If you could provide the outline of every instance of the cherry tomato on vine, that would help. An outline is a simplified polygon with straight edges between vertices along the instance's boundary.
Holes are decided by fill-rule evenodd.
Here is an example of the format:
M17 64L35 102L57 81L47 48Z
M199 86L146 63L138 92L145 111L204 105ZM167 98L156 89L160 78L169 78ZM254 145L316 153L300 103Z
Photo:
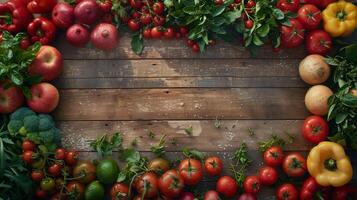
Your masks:
M22 150L25 151L34 151L36 147L36 146L32 141L28 140L24 140L22 144Z
M299 177L305 174L307 167L306 160L300 153L294 152L289 154L285 157L285 158L283 162L283 169L286 174L291 177Z
M189 158L181 161L178 167L178 170L180 175L184 181L185 185L195 185L199 183L197 182L200 182L203 176L202 167L202 165L200 161L195 159L191 159Z
M304 33L305 31L301 23L296 19L290 19L291 26L286 26L284 25L280 27L281 39L282 45L287 48L291 48L299 46L303 43L304 39Z
M216 176L221 174L223 168L223 164L221 159L219 157L215 156L211 157L208 157L205 161L205 166L204 164L205 170L210 176Z
M157 39L161 38L162 34L161 29L161 27L153 27L151 30L151 37L155 39Z
M151 23L152 19L151 15L147 13L143 13L140 18L140 22L145 25L147 25Z
M156 15L158 16L154 16L153 22L155 26L160 26L164 25L166 19L164 18L166 17L160 16Z
M110 191L110 195L112 200L127 200L129 199L128 195L129 191L129 187L126 184L122 183L116 183L111 187Z
M78 160L78 152L74 151L67 151L65 161L68 165L72 166L76 164Z
M85 190L85 186L82 184L76 181L72 181L68 183L66 187L67 191L67 196L69 196L73 199L74 199L78 200L83 199Z
M187 27L180 27L180 29L179 30L181 34L185 36L186 35L190 32L189 31Z
M141 8L143 4L142 1L143 0L129 0L129 3L131 7L136 8Z
M253 27L254 23L252 20L249 19L245 21L245 26L247 29L251 29Z
M164 11L165 6L164 5L162 2L157 2L153 4L152 8L153 12L157 14L158 15L162 14Z
M176 170L169 170L162 175L159 180L159 187L160 193L169 198L175 198L179 196L183 190L184 186L184 181Z
M193 51L197 53L200 52L200 48L198 44L199 43L194 43L191 48L192 48Z
M245 192L251 194L257 194L260 190L260 188L261 184L258 176L247 176L243 183L243 187Z
M60 175L61 173L62 165L61 165L57 163L56 163L52 165L47 169L49 170L47 170L50 175L55 176L55 177Z
M193 40L187 39L187 45L190 47L192 47L195 43Z
M216 191L224 195L225 197L230 198L234 196L237 193L238 189L238 185L234 179L232 177L228 176L223 176L219 178L216 184Z
M140 18L140 13L139 13L135 11L135 12L132 13L132 17L133 19L137 19ZM129 20L129 19L128 18L128 20Z
M66 157L66 153L65 149L61 148L59 148L55 150L55 159L60 160L64 160Z
M222 0L216 0L213 2L217 5L221 5L225 2Z
M295 186L289 183L285 183L280 186L279 187L276 191L276 196L277 200L298 200L299 193Z
M263 157L264 163L269 166L274 167L280 166L283 162L284 158L284 154L282 148L279 146L273 146L269 148L264 152Z
M256 4L254 0L248 0L245 6L247 8L253 8Z
M39 188L39 189L36 190L35 196L40 199L45 199L47 195L45 191Z
M147 28L143 30L143 37L146 39L150 39L151 37L151 29L149 28Z
M44 173L43 172L39 170L34 170L36 171L32 171L31 174L31 179L36 182L40 182L44 177Z
M262 185L266 185L268 186L272 185L276 183L278 179L278 175L277 171L274 168L267 166L263 167L259 170L259 179Z
M140 25L138 21L134 19L130 19L128 22L128 26L130 30L135 31L139 30L140 29Z
M50 192L54 190L55 188L55 182L53 178L47 177L41 180L43 181L40 182L40 186L42 190L46 192Z
M32 164L34 161L34 152L30 150L31 151L25 151L22 156L22 160L23 159L25 163L30 164Z
M174 38L175 34L175 30L174 29L170 27L171 28L168 28L164 31L163 36L163 38L167 39L171 39Z
M284 12L297 12L299 8L299 5L300 1L298 0L278 0L277 4L276 5L277 8Z

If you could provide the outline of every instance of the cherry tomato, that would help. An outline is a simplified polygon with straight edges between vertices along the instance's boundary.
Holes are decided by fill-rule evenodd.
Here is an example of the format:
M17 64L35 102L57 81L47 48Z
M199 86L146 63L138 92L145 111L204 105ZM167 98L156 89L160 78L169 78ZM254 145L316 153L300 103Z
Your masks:
M29 45L30 47L32 43L31 42L29 38L27 37L23 38L20 42L20 48L24 50L28 49Z
M245 21L245 26L247 29L251 29L253 27L254 23L252 20L249 19Z
M178 39L180 39L182 35L181 34L180 32L176 32L175 34L175 38Z
M166 17L160 16L154 16L153 22L155 26L160 26L164 25L166 19L164 18Z
M135 19L141 18L140 17L140 13L135 11L135 12L132 13L132 18ZM128 20L129 20L129 19L128 18Z
M147 13L145 13L141 15L140 20L142 24L147 25L151 23L152 19L151 15Z
M281 147L277 146L272 146L265 151L263 155L264 163L269 166L274 167L280 166L283 163L284 157L283 151Z
M296 19L290 19L291 26L286 26L284 25L280 27L281 37L281 41L283 46L287 48L291 48L299 46L303 43L304 39L304 33L305 31L301 23Z
M219 157L215 156L211 157L208 157L205 161L205 166L204 164L205 170L210 176L216 176L221 174L223 168L223 164L221 159Z
M305 29L310 30L316 29L319 26L322 19L321 11L315 6L311 4L305 4L298 10L298 14L297 18L302 25L303 25Z
M147 172L142 175L138 177L135 181L135 187L136 191L140 194L140 196L144 195L144 198L152 198L157 196L158 194L158 179L155 173L153 172Z
M256 200L256 197L252 194L247 193L243 193L238 199L239 200Z
M200 161L195 159L191 159L189 158L181 161L178 167L179 173L182 178L184 181L185 185L195 185L199 183L197 182L200 182L203 176L202 169L202 165Z
M96 2L98 3L97 4L100 10L104 13L109 13L111 11L112 5L112 0L100 0Z
M324 56L330 52L332 48L332 40L329 34L323 30L314 30L307 35L306 40L306 48L309 54L319 54Z
M263 167L259 170L259 179L262 185L266 185L268 186L272 185L276 183L278 179L278 175L277 171L274 168L267 166Z
M36 192L35 196L40 199L45 199L47 195L46 192L39 188L39 189L36 190Z
M56 163L52 165L47 169L49 170L47 170L49 174L55 177L60 175L61 173L62 165L61 165L57 163Z
M36 182L40 182L44 177L44 173L43 172L39 170L34 170L36 171L32 171L31 174L31 179Z
M76 181L72 181L68 183L66 187L67 191L67 196L72 197L69 199L73 199L78 200L83 199L84 194L85 190L85 186L82 184Z
M65 149L61 148L59 148L55 150L55 159L60 160L64 160L66 157L66 153Z
M247 8L253 8L256 4L254 0L248 0L245 6Z
M236 4L240 4L241 2L241 0L236 0L234 1Z
M178 199L179 200L194 200L195 198L195 196L190 192L183 192Z
M174 38L175 34L175 30L174 29L170 27L171 28L168 28L164 31L163 36L163 38L167 39L171 39Z
M191 48L192 48L193 51L197 53L200 52L200 48L198 44L199 43L194 43Z
M223 176L219 178L216 185L216 191L224 195L225 197L230 198L234 196L237 193L238 189L238 185L234 179L232 177L228 176Z
M204 196L204 199L202 200L220 200L221 198L220 199L219 194L218 192L213 190L210 190L206 192Z
M146 6L146 5L141 8L141 13L144 14L149 14L150 12L148 6ZM145 4L147 3L145 2L144 2Z
M129 0L129 3L131 7L136 8L141 8L143 5L142 0Z
M193 40L187 39L187 45L190 47L192 47L195 43Z
M159 2L154 3L152 7L153 12L157 14L158 15L162 14L164 11L165 6L164 5L162 2L158 1Z
M169 170L170 168L170 164L168 160L161 158L155 158L151 160L148 165L148 169L151 171L153 171L157 173L157 174L161 174Z
M32 151L25 151L22 156L22 160L23 159L25 163L30 164L32 164L34 161L34 152Z
M277 4L276 5L277 8L284 12L297 12L299 8L299 5L300 1L298 0L278 0Z
M67 164L71 166L72 166L76 164L78 160L78 152L74 151L67 151L65 160L66 164Z
M110 192L111 200L128 200L129 198L128 196L129 192L129 188L126 184L122 183L115 183L111 188Z
M251 194L257 194L260 190L260 186L261 184L258 176L247 176L243 183L243 187L245 192Z
M138 21L134 19L130 19L128 22L128 26L130 30L135 31L139 30L140 29L140 25Z
M217 5L221 5L225 2L222 0L216 0L213 2Z
M162 34L161 29L161 27L153 27L151 30L151 37L155 39L161 38Z
M43 181L40 182L40 186L42 190L46 192L50 192L54 190L55 188L55 182L53 178L47 177L41 180Z
M184 186L184 181L176 170L169 170L166 172L160 177L159 182L159 187L160 193L169 198L175 198L179 196L183 190Z
M36 147L34 143L29 140L24 140L22 144L22 150L25 151L34 151Z
M306 160L300 153L294 152L289 154L285 157L285 158L283 162L283 169L286 174L291 177L297 177L301 176L305 174L307 168L306 164Z
M147 29L143 30L143 37L146 39L150 39L151 37L151 29L149 28L145 28Z
M295 186L289 183L285 183L280 186L279 187L276 192L276 196L277 200L298 200L299 193Z
M185 36L186 35L190 32L189 31L187 27L180 27L180 29L179 30L181 34Z

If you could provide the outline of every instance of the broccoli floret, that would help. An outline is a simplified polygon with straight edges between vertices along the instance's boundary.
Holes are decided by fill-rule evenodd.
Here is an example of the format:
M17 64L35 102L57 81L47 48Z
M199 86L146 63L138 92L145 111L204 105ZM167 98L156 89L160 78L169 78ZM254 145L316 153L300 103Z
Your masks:
M46 144L53 143L55 138L55 133L54 129L50 129L52 130L45 131L41 131L39 132L39 136L45 145Z
M29 132L31 133L27 133L26 137L30 140L36 144L41 144L41 141L39 136L37 132Z
M24 127L27 132L35 132L39 130L39 117L35 115L30 115L32 116L26 116L24 119Z
M25 117L33 115L36 115L36 113L30 109L26 107L23 107L18 109L13 113L11 114L10 119L11 120L20 120L22 121Z
M53 128L54 126L54 124L51 118L50 118L46 115L39 115L39 125L38 129L41 131L49 130Z
M23 121L17 120L11 120L8 124L7 126L8 130L11 135L16 135L23 126Z

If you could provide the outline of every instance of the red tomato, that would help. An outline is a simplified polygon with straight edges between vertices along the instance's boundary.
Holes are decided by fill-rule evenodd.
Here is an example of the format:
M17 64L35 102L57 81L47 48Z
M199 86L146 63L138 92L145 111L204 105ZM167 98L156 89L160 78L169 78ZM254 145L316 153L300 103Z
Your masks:
M151 30L151 37L155 39L157 39L161 37L162 36L161 27L153 27Z
M72 166L76 164L78 160L78 152L74 151L67 151L65 160L66 164L67 164L71 166Z
M315 54L326 55L332 48L332 40L329 34L323 30L314 30L307 35L306 40L306 48L309 54Z
M301 131L304 138L309 141L315 144L320 143L318 142L324 141L327 137L329 131L329 127L328 124L322 117L318 116L310 116L304 120Z
M195 185L199 183L197 182L200 182L203 176L202 169L202 165L200 161L195 159L191 159L189 158L181 161L178 167L179 173L182 178L184 181L185 185Z
M40 199L45 199L47 195L45 191L41 189L37 189L36 192L35 196Z
M178 200L194 200L195 199L194 195L190 192L183 192L180 196Z
M197 53L200 52L200 48L198 44L199 43L194 43L191 48L192 48L193 51Z
M151 15L147 13L143 13L140 18L141 23L145 25L147 25L151 23L152 19Z
M151 37L151 29L150 28L146 28L143 32L143 37L146 39L150 39Z
M40 182L44 177L44 173L43 172L38 170L39 171L35 170L37 171L32 171L31 174L31 179L36 182Z
M165 6L164 5L162 2L157 2L153 4L152 8L153 12L157 14L158 15L162 14L164 11Z
M245 6L247 8L251 8L255 6L256 4L254 0L248 0Z
M61 173L62 166L60 164L56 163L52 165L47 169L49 170L47 170L50 175L55 176L55 177L60 175Z
M301 176L305 174L307 168L306 164L306 160L300 153L294 152L289 154L285 157L285 158L283 162L283 169L286 174L291 177L297 177Z
M210 190L205 193L204 198L203 200L220 200L221 198L219 196L218 192L213 190Z
M22 156L22 160L23 159L25 163L29 164L33 163L34 159L34 152L32 151L25 151Z
M225 2L222 0L216 0L213 2L217 5L221 5Z
M175 30L174 29L170 27L171 28L167 28L163 34L163 38L168 39L172 39L175 35Z
M287 48L290 48L300 46L303 42L304 38L304 34L305 30L303 28L302 24L296 19L290 19L291 25L292 26L284 26L284 25L280 27L281 37L281 41L283 46Z
M153 20L154 25L156 26L160 26L164 25L166 19L164 18L166 17L156 15Z
M312 4L320 8L324 8L328 6L327 5L331 3L337 1L335 0L304 0L305 4Z
M144 195L144 198L152 198L157 196L158 194L158 179L155 173L153 172L147 172L142 175L138 177L135 181L135 187L136 191L140 194L140 196Z
M176 170L169 170L162 175L159 180L159 187L160 193L161 193L165 196L170 198L174 198L178 197L183 190L184 186L184 182L182 178Z
M245 21L245 26L247 29L251 29L253 27L254 23L252 20L249 19Z
M82 184L76 181L72 181L68 183L66 187L67 191L67 195L71 197L71 199L75 199L78 200L83 199L84 194L85 190L85 186Z
M132 13L132 18L135 19L141 18L140 17L140 13L135 11L135 12ZM128 18L128 20L129 20L129 19Z
M205 160L205 165L204 165L206 173L211 176L216 176L221 174L223 168L223 164L221 159L219 157L215 156L211 157L210 157Z
M284 183L286 184L283 184L278 188L276 192L276 196L277 200L298 200L299 193L295 186L289 183Z
M315 6L311 4L304 4L298 11L298 16L297 18L302 25L303 25L305 29L310 30L316 29L320 24L322 19L321 11Z
M299 2L300 4L299 0L278 0L277 4L276 5L277 8L284 12L296 12L299 8Z
M268 186L272 185L276 183L278 179L278 175L277 171L274 168L267 166L263 167L259 170L259 179L262 185L268 185Z
M61 148L59 148L55 150L55 159L60 160L64 160L66 157L66 153L65 149Z
M188 39L187 41L187 45L190 47L191 47L196 43L192 40Z
M180 32L176 32L175 37L176 39L180 39L181 37L181 33Z
M110 192L111 200L125 200L129 199L128 196L129 191L129 187L126 184L122 183L115 183L111 188Z
M301 187L300 192L300 200L314 200L317 195L315 194L320 193L321 199L327 200L330 199L331 192L329 187L323 187L319 185L313 177L310 177L306 179ZM333 200L336 200L334 197Z
M140 25L138 21L134 19L130 19L128 22L128 26L130 30L135 31L139 30L140 29Z
M29 140L24 140L22 144L22 150L25 151L34 151L36 147L34 143Z
M184 27L180 27L180 29L179 29L181 34L183 35L187 35L189 32L188 28Z
M143 5L142 0L129 0L129 3L131 7L136 8L141 8Z
M283 163L284 155L282 148L278 146L273 146L269 148L264 152L263 157L265 164L272 167L276 167L281 165Z
M256 200L256 197L252 194L247 193L243 193L238 199L239 200Z
M230 198L234 196L237 192L238 188L238 184L236 182L232 177L228 176L223 176L219 178L216 185L216 191L224 195L225 197Z
M245 192L251 194L257 194L260 190L260 186L261 184L258 176L247 176L243 183L243 187Z

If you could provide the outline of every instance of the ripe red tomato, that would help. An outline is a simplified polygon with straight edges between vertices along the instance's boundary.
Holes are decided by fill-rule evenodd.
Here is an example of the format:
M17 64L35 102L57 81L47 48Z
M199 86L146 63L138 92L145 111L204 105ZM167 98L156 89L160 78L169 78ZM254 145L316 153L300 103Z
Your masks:
M181 37L181 33L180 32L176 32L175 34L175 38L178 39L182 38Z
M247 8L251 8L255 6L256 4L254 0L248 0L245 6Z
M285 157L285 158L283 162L283 169L286 174L291 177L297 177L301 176L305 174L307 168L306 164L306 160L300 153L294 152L289 154Z
M138 21L134 19L130 19L128 22L128 26L130 30L135 31L139 30L140 29L140 25Z
M251 194L257 194L260 190L260 186L261 184L258 176L247 176L243 183L243 187L245 192Z
M67 164L71 166L72 166L76 164L78 160L78 152L74 151L67 151L65 160L66 164Z
M321 11L315 6L311 4L305 4L298 10L298 14L297 18L302 25L303 25L305 29L310 30L316 29L320 24L322 19Z
M171 27L170 27L166 29L163 34L163 38L167 39L171 39L174 38L175 34L175 30Z
M36 192L35 196L40 199L45 199L47 195L46 192L39 188L39 189L36 190Z
M143 30L143 37L146 39L150 39L151 37L151 29L149 28L145 28L147 29Z
M274 167L280 166L283 162L284 158L284 154L282 148L278 146L273 146L269 148L264 152L263 157L265 164L269 166Z
M62 165L61 165L57 163L56 163L52 165L47 169L49 170L47 170L49 174L55 177L60 175L61 173Z
M189 158L181 161L178 167L178 170L180 175L184 181L185 185L195 185L199 183L197 182L200 182L203 176L202 169L202 165L200 161L195 159L191 159Z
M61 148L59 148L55 150L55 159L60 160L64 160L66 157L66 153L65 149Z
M132 18L135 19L141 18L140 17L140 13L135 11L135 12L132 13ZM128 18L128 20L129 20L129 19Z
M181 34L185 36L186 35L190 32L189 31L187 27L180 27L180 29L179 30Z
M140 22L145 25L147 25L151 23L152 19L151 15L147 13L143 13L140 18Z
M33 163L34 159L34 152L32 151L25 151L22 156L22 160L23 159L25 163L29 164Z
M126 184L122 183L115 183L111 188L110 192L111 200L127 200L128 198L129 188Z
M44 173L42 171L38 170L34 171L32 171L31 174L31 179L36 182L40 182L44 177Z
M143 5L142 0L129 0L129 3L131 7L136 8L141 8Z
M326 55L332 48L332 40L329 34L323 30L314 30L307 35L306 40L306 48L309 54L315 54Z
M299 2L300 4L299 0L278 0L277 4L276 5L277 8L284 12L296 12L299 8Z
M153 12L157 14L158 15L162 14L164 11L165 6L164 5L162 2L157 2L153 4L152 8Z
M161 37L162 36L161 27L153 27L151 30L151 37L155 39L157 39Z
M238 184L236 182L232 177L228 176L223 176L219 178L216 185L216 191L224 195L225 197L230 198L234 196L237 192L238 188Z
M267 185L269 186L275 184L278 179L278 175L277 171L274 168L267 166L263 167L259 170L259 179L262 185Z
M76 181L72 181L68 183L66 187L67 191L67 196L69 196L72 198L70 199L74 199L78 200L83 199L84 194L85 190L85 186L82 184Z
M307 4L312 4L320 8L324 8L328 6L327 5L331 3L337 1L335 0L304 0L304 3Z
M247 29L251 29L253 27L254 23L252 20L249 19L245 21L245 26Z
M135 181L134 185L136 190L141 196L144 195L144 198L152 198L157 196L158 192L158 179L155 173L153 172L147 172L142 175L138 177Z
M220 200L221 198L219 196L218 192L213 190L210 190L205 193L204 198L203 200Z
M252 194L247 193L243 193L238 199L239 200L256 200L256 197Z
M155 26L160 26L164 25L166 19L164 18L166 17L155 15L157 16L154 16L153 22Z
M34 143L29 140L24 140L22 144L22 150L25 151L34 151L36 147Z
M184 182L182 178L176 170L169 170L166 172L160 177L159 182L159 189L161 193L165 196L170 198L174 198L178 197L183 190L184 186Z
M286 184L283 184L278 188L276 192L276 196L277 200L298 200L298 191L295 186L289 183L284 183Z
M193 51L197 53L200 52L200 48L198 44L199 43L194 43L191 48L192 48Z
M304 120L301 131L304 138L309 141L315 144L320 143L318 142L324 141L327 137L329 131L329 127L327 123L322 117L318 116L310 116Z
M193 40L187 39L187 45L190 47L192 47L195 43Z
M304 33L305 31L301 23L296 19L290 19L291 25L292 26L284 26L284 25L280 27L281 37L281 41L283 46L287 48L291 48L296 47L302 44L304 40Z
M217 5L221 5L225 2L222 0L216 0L213 2Z
M208 157L205 161L205 165L204 165L206 173L211 176L216 176L221 174L223 168L223 164L221 159L219 157L215 156L211 157Z
M181 193L181 194L178 199L179 200L194 200L195 198L194 194L193 194L190 192L185 192Z

